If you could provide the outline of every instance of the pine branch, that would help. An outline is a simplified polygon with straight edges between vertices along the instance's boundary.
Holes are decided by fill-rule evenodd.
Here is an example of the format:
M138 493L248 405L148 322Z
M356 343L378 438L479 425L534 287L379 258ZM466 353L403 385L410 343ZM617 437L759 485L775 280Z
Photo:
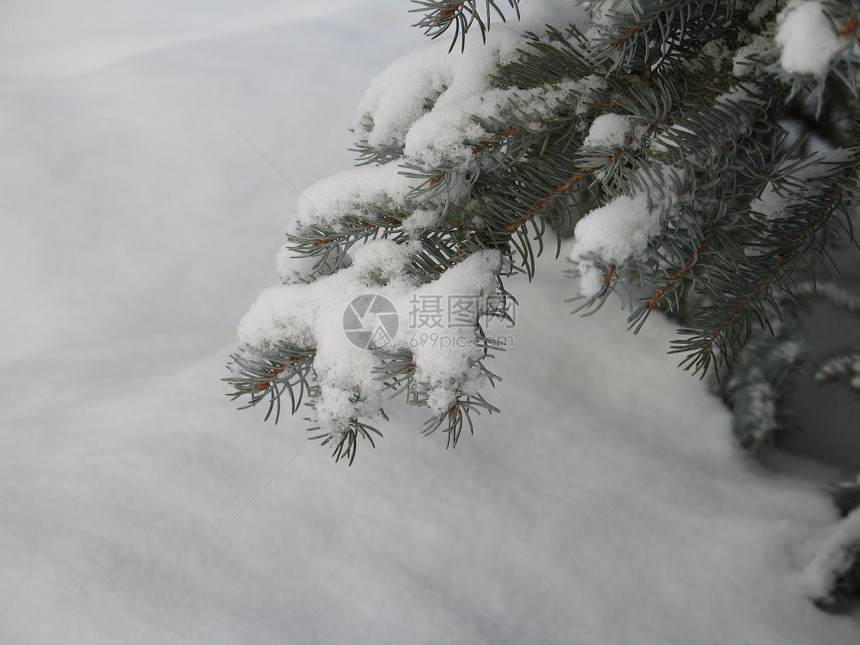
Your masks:
M352 417L345 428L339 432L332 433L326 432L310 437L311 440L321 440L323 446L329 445L333 446L332 456L336 462L346 458L349 466L353 464L357 451L360 439L367 440L374 449L375 445L373 438L374 434L381 437L382 433L375 428ZM316 432L322 429L313 425L308 431Z
M736 289L731 289L712 306L704 308L694 321L694 325L681 331L688 339L676 341L673 351L688 353L682 364L697 371L707 369L715 350L719 350L722 366L729 367L734 356L749 339L754 320L765 326L770 317L763 307L770 306L778 313L775 297L778 292L790 290L790 275L798 256L807 251L822 253L822 243L814 246L816 235L835 214L845 209L848 195L845 186L856 183L860 158L850 158L842 163L818 163L820 174L790 188L786 184L785 189L791 202L784 217L771 220L769 227L747 228L746 247L763 249L760 254L738 260L735 278Z
M629 4L629 12L610 9L612 21L593 42L594 47L593 60L598 63L611 62L614 71L640 68L647 73L657 68L666 61L689 54L693 50L688 43L697 40L711 40L720 36L732 21L734 2L701 3L694 0L638 0Z
M825 14L834 26L827 69L813 79L785 68L775 19L794 9L775 7L765 16L749 2L639 1L589 3L593 24L551 25L544 34L524 34L518 52L491 42L488 57L466 74L459 64L409 58L386 77L397 100L409 103L403 114L392 115L376 88L363 103L356 131L359 173L325 185L299 212L278 265L287 286L276 308L287 320L271 321L267 301L254 311L248 343L233 357L232 394L279 411L281 394L288 393L293 413L302 399L311 406L316 436L333 448L335 458L353 462L358 444L378 433L368 422L381 415L380 394L404 395L411 404L433 409L424 431L443 429L453 447L477 410L495 411L478 389L498 379L483 366L494 347L476 318L462 337L470 347L445 359L459 367L434 374L427 354L400 339L388 348L372 347L356 368L373 374L337 375L318 369L321 356L338 356L336 343L288 299L295 297L337 317L322 305L330 284L342 292L372 289L396 299L437 287L467 266L483 272L476 259L491 258L494 266L476 293L511 299L505 281L521 273L531 279L547 240L574 229L571 275L579 276L581 310L595 311L613 292L641 299L627 321L637 331L655 309L681 318L683 327L673 350L686 354L682 365L704 375L714 364L726 374L749 339L761 344L760 329L780 331L781 306L806 287L794 284L796 266L826 267L838 224L857 203L860 149L852 148L826 156L800 155L804 141L791 142L781 125L787 103L810 97L840 106L829 113L834 124L856 120L856 60L851 46L859 32L853 3L825 2ZM732 385L737 410L747 409L743 442L756 447L777 436L787 426L776 411L781 405L780 370L791 371L786 338L759 348L773 353L772 370L745 364ZM503 19L501 4L491 1L418 0L419 24L432 38L453 31L452 47L474 26L485 36L493 12ZM839 145L860 140L857 131L848 128ZM307 338L307 347L284 345L285 339ZM481 315L504 317L505 312L484 307ZM301 321L301 335L290 329L291 317ZM473 71L487 67L477 82Z
M835 526L828 536L823 540L815 556L803 572L809 596L820 609L833 613L844 613L852 610L860 597L860 510L855 509Z
M268 408L265 419L275 412L274 423L279 420L281 408L281 396L286 393L290 400L291 413L296 413L305 395L310 391L315 350L303 347L284 341L279 341L268 351L245 350L231 355L231 363L228 367L233 375L222 379L234 387L234 391L229 394L232 401L242 397L248 397L248 401L241 409L252 407L268 400Z
M454 33L449 51L453 50L459 39L461 43L461 50L465 48L466 33L476 24L481 34L482 40L486 42L486 32L490 29L491 15L492 11L505 23L505 16L495 0L485 0L485 9L483 16L478 6L478 0L412 0L418 7L410 10L410 12L422 12L426 14L417 22L413 26L424 29L426 35L434 39L447 32L449 28L454 27ZM518 19L519 11L518 0L507 0L508 4L516 13Z
M836 482L830 485L829 490L831 497L841 516L845 517L860 507L860 475L854 481Z
M818 366L813 375L814 381L819 384L834 383L842 383L855 395L860 396L860 350L855 349L841 351L833 355Z

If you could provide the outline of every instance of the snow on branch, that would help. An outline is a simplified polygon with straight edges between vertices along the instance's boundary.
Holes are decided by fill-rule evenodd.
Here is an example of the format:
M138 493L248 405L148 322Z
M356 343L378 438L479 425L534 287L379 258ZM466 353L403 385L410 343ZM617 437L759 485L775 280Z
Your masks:
M860 509L856 509L835 526L818 546L815 556L805 568L803 574L807 595L822 609L833 612L841 611L845 606L860 597Z
M486 42L482 46L456 49L432 41L391 64L374 79L358 106L354 130L360 167L321 181L304 193L277 261L282 284L263 292L239 325L240 348L231 365L232 395L277 412L281 395L289 397L291 412L306 404L314 435L351 463L362 440L372 445L388 394L399 394L431 414L424 433L442 429L454 446L474 411L497 411L481 392L497 380L484 363L503 343L487 331L492 324L513 324L513 300L506 283L520 273L532 278L546 238L573 232L567 258L584 308L598 306L618 286L640 300L627 321L636 331L656 309L684 317L675 350L683 354L682 364L703 374L714 366L726 372L755 330L778 321L780 297L794 288L793 268L826 259L832 221L846 218L859 193L860 147L804 156L781 124L791 96L815 97L827 78L852 88L858 23L853 3L793 1L782 7L772 2L615 0L592 3L524 2L508 1L521 20L490 24L490 15L502 16L503 2L420 0L421 26L433 37L454 29L455 41L476 25ZM780 423L770 409L777 395L760 387L770 376L745 381L738 391L757 420L748 433L752 445L763 442Z

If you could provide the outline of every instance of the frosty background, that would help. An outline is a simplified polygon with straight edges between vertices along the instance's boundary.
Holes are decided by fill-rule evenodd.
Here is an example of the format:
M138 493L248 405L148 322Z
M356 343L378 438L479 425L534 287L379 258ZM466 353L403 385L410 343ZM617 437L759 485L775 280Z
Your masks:
M351 470L332 463L326 450L307 443L301 419L264 425L261 411L237 412L224 396L224 363L234 344L234 325L261 288L276 281L273 260L298 195L295 189L352 164L349 132L353 111L366 84L386 63L420 43L405 1L195 0L8 0L0 5L0 308L0 642L5 643L804 643L846 643L860 641L860 618L824 616L803 597L802 573L812 540L835 519L819 484L833 474L793 460L767 471L732 447L726 411L664 353L672 327L656 318L637 339L627 335L615 310L582 320L567 316L570 289L556 264L545 262L536 285L521 285L515 346L494 364L505 380L491 398L504 414L479 418L478 432L447 453L443 437L420 437L421 416L397 407L376 451L362 450Z

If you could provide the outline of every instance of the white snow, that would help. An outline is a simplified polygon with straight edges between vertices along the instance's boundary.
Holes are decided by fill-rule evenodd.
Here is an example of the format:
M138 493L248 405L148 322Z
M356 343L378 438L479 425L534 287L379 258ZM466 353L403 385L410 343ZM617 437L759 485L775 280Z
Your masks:
M319 181L304 190L298 202L295 219L296 224L305 226L317 224L331 225L346 214L353 212L360 216L363 208L375 203L389 203L392 208L403 207L411 189L409 180L401 174L402 170L396 165L390 164L381 166L364 166L342 171Z
M262 410L237 411L225 396L226 356L236 348L235 325L257 292L278 280L272 265L301 187L348 167L352 110L373 74L422 41L404 4L380 0L322 3L281 0L198 2L30 0L0 4L0 204L4 225L0 246L0 643L16 644L511 643L727 643L843 645L860 641L860 616L831 617L815 609L805 596L803 541L836 522L820 486L834 474L787 458L766 470L732 446L726 410L665 353L673 326L654 316L637 338L625 333L624 315L608 309L584 320L566 315L573 282L560 276L563 264L544 257L535 283L511 282L520 299L513 343L490 366L506 378L489 396L504 414L477 418L476 434L446 452L443 438L419 436L425 411L385 404L392 417L374 451L363 445L352 469L331 463L327 450L307 442L301 417L264 424Z
M629 116L610 113L599 116L593 121L588 134L583 141L583 146L615 148L620 148L630 144L634 134L635 124Z
M855 509L840 522L835 529L830 531L816 543L808 547L815 554L805 568L803 573L805 588L810 598L818 600L826 599L830 595L837 578L845 576L855 563L857 555L860 551L860 509Z
M767 37L760 35L755 35L749 45L738 48L733 61L732 73L740 77L752 74L756 63L753 57L758 56L767 51L770 46L770 41Z
M586 12L581 6L556 0L531 1L521 21L493 22L484 45L476 44L449 52L450 42L447 37L426 44L392 63L372 80L358 107L354 128L358 136L373 146L389 146L404 142L404 156L426 167L436 167L443 163L468 158L473 154L467 141L479 141L486 133L473 119L473 114L485 118L495 117L508 102L511 92L492 89L491 75L499 64L514 59L521 35L527 31L542 31L546 24L584 23ZM565 94L551 90L545 100L548 113Z
M409 217L404 220L402 228L411 235L420 235L421 231L437 226L439 224L440 214L438 210L432 209L417 209Z
M779 187L772 181L768 181L761 195L753 200L750 205L751 211L758 214L767 220L771 220L783 218L786 214L786 210L790 202L789 196L784 194L780 194Z
M319 304L314 297L314 292L307 285L291 285L273 286L262 292L250 310L240 321L237 330L238 340L244 345L264 349L272 346L273 340L281 340L294 343L301 346L312 346L314 339L312 329L319 314Z
M415 380L432 393L431 412L441 414L451 407L459 394L476 394L481 383L476 362L483 355L472 324L463 324L449 309L453 300L470 304L475 316L486 312L487 297L494 293L501 259L497 251L478 252L444 273L439 279L422 286L409 277L405 270L412 256L420 250L420 242L398 244L386 238L353 247L350 253L352 260L346 268L308 283L278 285L264 290L239 323L237 333L240 347L257 355L283 341L317 349L313 365L322 394L315 406L315 418L324 430L335 433L353 417L375 418L383 402L384 385L374 370L380 366L379 359L355 343L355 339L344 332L344 313L355 298L380 296L392 304L399 320L396 335L384 339L394 349L412 349L415 366ZM431 324L417 324L412 320L428 306L438 307L442 314ZM369 329L378 323L373 319L365 323Z
M833 58L850 44L850 40L839 37L823 9L821 3L813 0L792 0L780 13L777 18L776 42L781 47L780 62L785 72L823 77L826 73Z
M480 386L485 386L475 362L482 357L483 349L477 344L473 326L461 324L450 310L452 299L474 303L475 315L486 312L486 299L494 292L501 259L498 251L486 251L471 256L447 271L437 280L418 289L408 299L418 298L419 307L423 298L439 298L444 312L444 317L438 326L423 328L417 325L401 327L408 330L405 339L395 343L412 350L416 368L415 379L425 385L430 394L428 404L433 413L440 414L449 410L456 400L459 391L466 393L477 392ZM397 307L398 311L406 311L407 298L401 298Z
M622 195L603 206L591 211L577 223L574 232L574 243L568 257L572 262L580 264L580 294L589 298L603 289L603 271L594 263L599 262L605 265L620 264L644 252L649 241L660 232L660 208L653 203L647 193L638 193L633 197Z
M702 48L702 54L711 59L713 73L719 73L724 65L724 61L728 56L731 51L723 39L718 39L707 42Z

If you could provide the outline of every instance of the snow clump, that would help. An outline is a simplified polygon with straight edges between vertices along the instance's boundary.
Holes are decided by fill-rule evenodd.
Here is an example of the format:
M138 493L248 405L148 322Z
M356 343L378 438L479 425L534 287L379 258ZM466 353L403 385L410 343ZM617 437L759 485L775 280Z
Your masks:
M781 49L780 64L786 72L819 77L825 76L832 60L838 54L850 43L847 39L839 37L819 2L808 0L793 0L777 17L777 31L775 39Z

